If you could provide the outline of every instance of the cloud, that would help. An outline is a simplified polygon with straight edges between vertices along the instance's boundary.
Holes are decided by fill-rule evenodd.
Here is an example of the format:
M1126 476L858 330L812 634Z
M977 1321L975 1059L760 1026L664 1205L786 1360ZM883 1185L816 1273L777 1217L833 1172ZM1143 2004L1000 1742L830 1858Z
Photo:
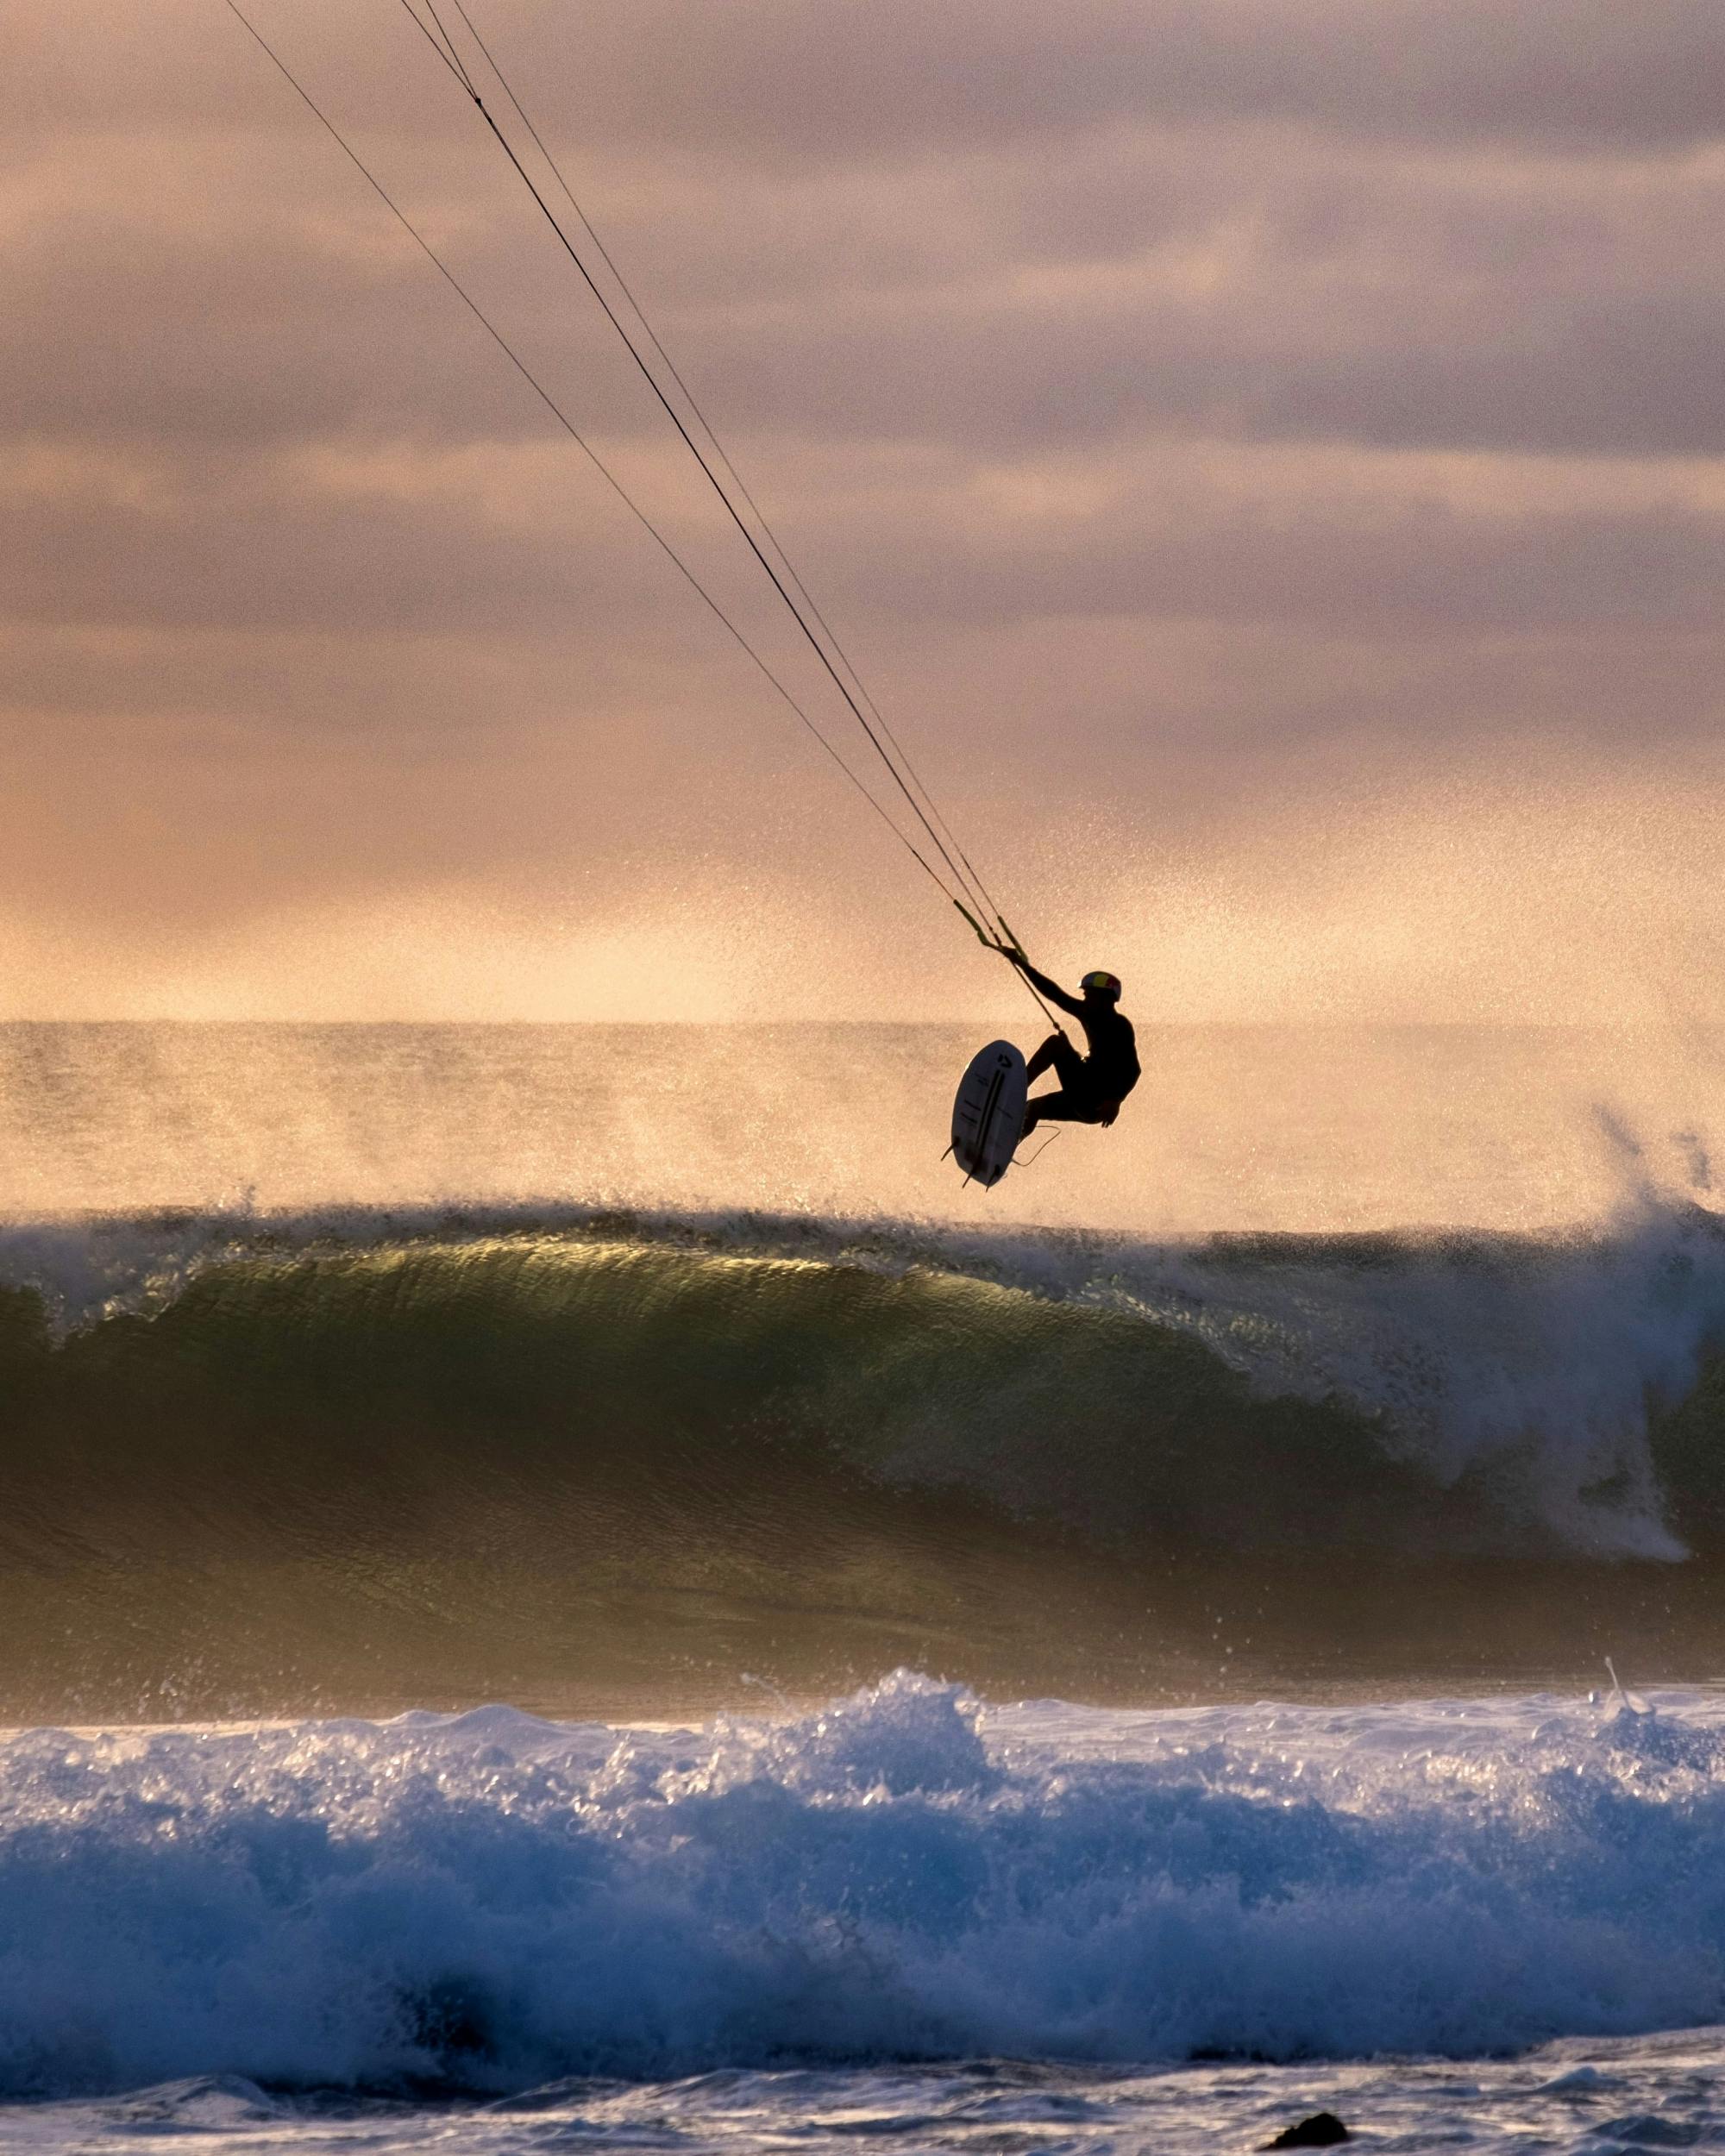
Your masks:
M1442 824L1458 787L1521 785L1530 817L1609 763L1629 787L1710 799L1720 702L1725 427L1716 392L1725 273L1697 236L1725 221L1719 23L1692 0L1415 0L1024 1L631 0L627 9L495 0L475 11L754 487L950 800L1035 887L1040 829L1069 835L1076 891L1092 818L1126 815L1106 849L1248 850L1292 798L1320 805L1342 770ZM16 99L0 136L0 733L16 906L175 949L174 981L239 981L191 948L249 920L418 919L447 921L450 888L520 916L528 950L549 911L587 909L599 948L627 951L692 900L680 863L701 857L770 914L904 924L903 860L226 10L204 0L79 16L31 0L8 21ZM868 753L531 204L400 9L334 0L248 0L248 9L738 625L836 737ZM833 912L831 877L865 895Z
M487 14L496 51L524 78L576 98L588 134L718 152L740 162L877 160L975 142L1054 141L1105 127L1274 120L1339 135L1432 142L1515 142L1587 149L1679 149L1716 135L1718 106L1708 86L1725 43L1716 18L1683 0L1656 0L1628 14L1612 0L1524 0L1509 14L1492 0L1429 0L1393 9L1362 0L1073 0L1051 9L1034 0L870 0L867 6L812 9L799 0L731 0L721 11L664 0L586 11L574 44L562 16L516 0Z

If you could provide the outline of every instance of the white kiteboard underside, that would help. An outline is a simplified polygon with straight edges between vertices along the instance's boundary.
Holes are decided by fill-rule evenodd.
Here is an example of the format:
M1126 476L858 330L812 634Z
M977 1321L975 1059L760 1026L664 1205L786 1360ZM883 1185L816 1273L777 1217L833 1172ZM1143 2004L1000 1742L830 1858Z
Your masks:
M999 1039L982 1050L970 1062L958 1087L952 1118L952 1152L967 1177L991 1188L1007 1173L1019 1140L1026 1107L1027 1076L1025 1058L1014 1044Z

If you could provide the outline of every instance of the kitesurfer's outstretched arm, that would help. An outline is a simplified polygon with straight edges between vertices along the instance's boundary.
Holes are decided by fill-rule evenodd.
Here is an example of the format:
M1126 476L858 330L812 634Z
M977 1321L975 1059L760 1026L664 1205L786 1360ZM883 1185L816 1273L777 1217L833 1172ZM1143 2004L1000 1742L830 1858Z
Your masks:
M1070 1016L1082 1018L1084 1010L1082 1000L1067 993L1059 985L1034 968L1021 951L1008 944L1000 943L996 946L1025 976L1034 988L1049 1001Z

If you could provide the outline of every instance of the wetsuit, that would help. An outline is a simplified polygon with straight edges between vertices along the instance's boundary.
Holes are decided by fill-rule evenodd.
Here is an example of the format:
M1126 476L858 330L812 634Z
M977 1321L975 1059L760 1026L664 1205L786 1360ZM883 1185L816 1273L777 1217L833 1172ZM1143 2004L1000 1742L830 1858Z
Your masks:
M1044 1119L1112 1125L1120 1106L1141 1077L1133 1027L1111 1001L1074 997L1026 962L1021 970L1041 995L1081 1023L1089 1053L1082 1057L1062 1032L1051 1036L1029 1060L1026 1075L1031 1082L1051 1068L1060 1076L1060 1089L1032 1101L1025 1126L1027 1132Z

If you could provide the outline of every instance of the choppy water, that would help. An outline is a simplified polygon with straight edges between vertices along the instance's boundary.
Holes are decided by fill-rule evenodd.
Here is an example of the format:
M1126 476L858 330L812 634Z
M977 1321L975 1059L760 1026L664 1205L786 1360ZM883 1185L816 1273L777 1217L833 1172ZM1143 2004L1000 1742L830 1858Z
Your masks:
M1390 2145L1589 2148L1710 2144L1724 2128L1725 1712L1712 1695L1125 1714L1048 1704L983 1709L957 1689L900 1676L817 1712L669 1730L548 1724L498 1708L462 1717L13 1738L0 1752L0 2087L37 2105L0 2114L0 2136L40 2147L150 2139L241 2145L738 2147L882 2143L893 2147L1242 2147L1320 2106Z
M1147 1032L1149 1077L1116 1133L1076 1132L991 1196L963 1189L938 1156L959 1030L0 1028L0 1715L31 1727L0 1751L0 2135L60 2147L118 2139L722 2146L1244 2147L1320 2106L1386 2140L1605 2149L1719 2139L1725 1942L1717 1673L1725 1672L1725 1237L1712 1188L1713 1044L1580 1034ZM1585 1696L1609 1652L1657 1710Z

